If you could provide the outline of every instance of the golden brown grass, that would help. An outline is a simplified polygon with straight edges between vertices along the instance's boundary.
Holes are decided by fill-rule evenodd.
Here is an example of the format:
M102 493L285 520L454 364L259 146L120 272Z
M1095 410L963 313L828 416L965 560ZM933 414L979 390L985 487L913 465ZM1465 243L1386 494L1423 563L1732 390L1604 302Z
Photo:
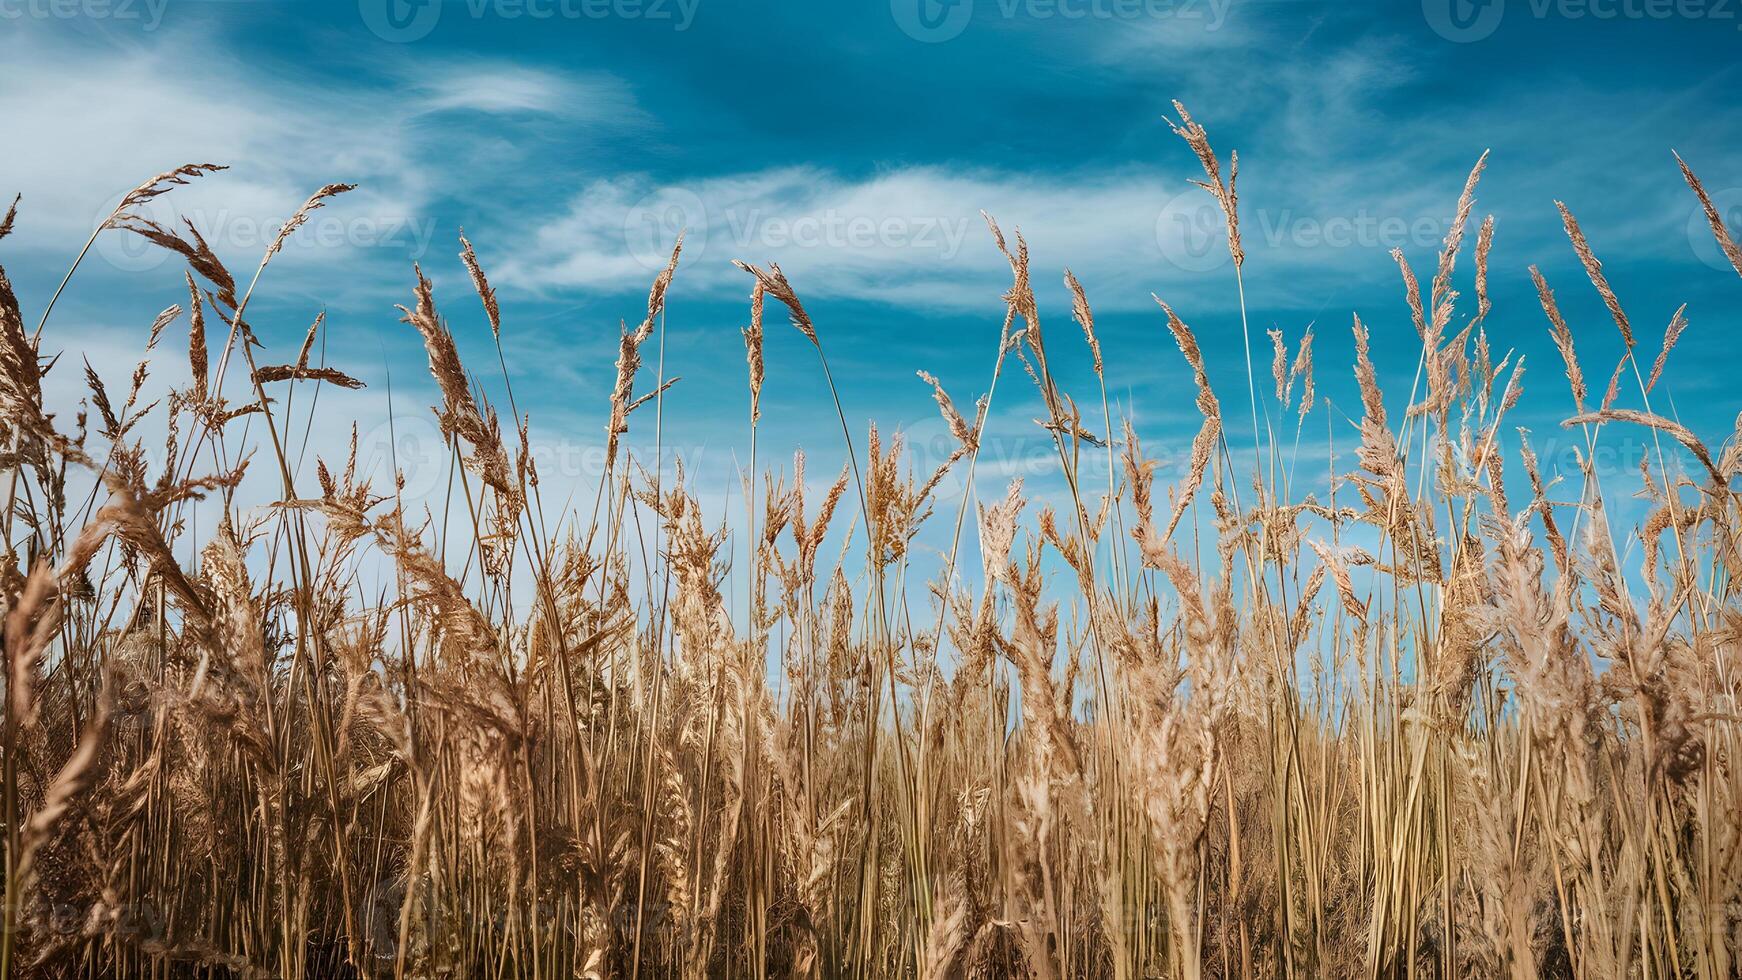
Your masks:
M989 227L1013 274L987 392L965 416L934 374L920 370L956 447L936 470L914 474L896 436L871 426L862 460L837 400L849 462L817 501L797 455L789 480L748 466L743 538L715 529L682 473L643 469L624 433L653 426L672 380L644 365L646 344L662 345L665 293L682 285L679 245L652 286L644 319L623 332L605 423L609 460L591 517L547 515L522 416L506 436L420 271L403 317L425 342L468 538L434 540L392 486L361 481L354 450L298 483L281 436L297 389L356 380L312 359L318 319L293 359L258 367L244 310L280 240L243 291L201 237L144 219L134 207L216 168L187 166L143 184L108 221L187 260L190 386L140 406L143 362L120 400L88 369L95 429L44 411L42 343L0 273L0 385L7 492L0 583L5 659L2 976L906 977L1509 976L1733 978L1742 960L1742 731L1738 679L1742 431L1715 445L1649 405L1687 320L1677 311L1646 381L1629 321L1579 223L1561 207L1572 248L1628 345L1600 406L1589 405L1574 337L1543 274L1530 269L1571 386L1567 425L1581 443L1576 479L1547 482L1523 432L1504 429L1521 391L1522 359L1495 355L1486 329L1491 219L1476 234L1474 316L1457 323L1455 271L1486 155L1469 174L1427 296L1399 254L1426 389L1389 408L1357 319L1358 441L1325 500L1290 494L1293 459L1316 410L1312 336L1272 335L1275 420L1297 415L1291 451L1252 390L1256 473L1235 465L1197 336L1169 304L1160 304L1202 420L1179 486L1162 488L1130 422L1112 416L1088 293L1064 273L1102 400L1087 419L1050 365L1024 240ZM1037 388L1069 498L1030 508L1019 480L993 502L936 498L950 471L972 484L997 384L1013 355ZM764 300L776 299L822 360L828 337L779 268L742 265L752 278L746 344L750 439L762 414ZM1179 126L1227 217L1235 271L1244 269L1231 155L1225 181L1204 129L1180 107ZM1652 443L1639 486L1591 463L1611 427ZM469 240L459 253L497 341L514 328ZM160 472L150 472L135 426L156 410L169 432ZM392 564L395 587L368 595L354 570L364 550ZM1651 513L1635 530L1609 525L1616 494L1643 495ZM226 519L190 541L188 502L215 494ZM910 546L930 518L954 527L941 562ZM235 506L242 480L275 479L276 507ZM1739 256L1692 171L1681 166L1728 256ZM226 402L222 384L238 351L247 394ZM1526 490L1504 485L1504 445L1529 477ZM958 561L970 515L981 567ZM172 307L151 323L148 349L183 311ZM933 610L913 608L913 583L929 578ZM254 468L241 432L269 436ZM730 609L727 564L749 601ZM298 216L349 188L330 184ZM1640 404L1619 389L1630 367Z

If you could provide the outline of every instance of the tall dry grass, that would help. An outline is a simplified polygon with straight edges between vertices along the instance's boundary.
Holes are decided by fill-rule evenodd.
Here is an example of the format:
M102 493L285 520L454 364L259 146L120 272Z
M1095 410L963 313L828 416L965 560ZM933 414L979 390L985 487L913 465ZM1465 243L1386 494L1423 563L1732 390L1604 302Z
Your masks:
M969 411L921 370L956 447L935 471L914 472L896 435L838 415L849 462L819 496L799 454L787 477L747 467L743 537L733 541L679 470L645 469L624 434L662 424L664 297L682 284L680 242L621 343L604 426L608 460L590 515L548 512L499 344L513 325L469 240L459 255L490 323L500 378L473 376L421 270L402 318L423 341L442 402L434 411L455 466L449 504L470 534L438 538L392 484L369 485L352 458L322 460L309 480L287 450L291 406L317 386L359 383L315 356L319 320L294 357L270 365L244 314L283 237L242 286L197 232L147 219L138 205L217 168L186 166L140 185L98 233L139 235L187 261L187 300L151 323L148 352L185 321L191 385L143 405L144 361L121 390L88 368L88 416L53 418L43 406L47 309L33 332L0 273L0 403L4 403L5 887L0 976L712 977L1737 976L1742 923L1742 726L1738 697L1741 431L1713 444L1651 406L1686 319L1677 313L1652 364L1574 214L1560 207L1572 248L1623 337L1626 354L1594 401L1568 324L1544 275L1530 269L1570 384L1565 423L1580 442L1580 474L1551 482L1508 417L1520 397L1523 363L1487 333L1490 218L1475 233L1472 314L1455 285L1483 162L1476 163L1427 288L1397 254L1421 358L1406 403L1380 390L1368 329L1353 321L1359 411L1352 446L1315 392L1312 338L1273 334L1268 405L1245 345L1253 444L1225 420L1188 313L1157 302L1202 420L1178 485L1159 487L1136 431L1109 408L1093 308L1077 278L1064 274L1098 387L1073 395L1051 367L1025 241L987 220L1013 276L984 394ZM946 475L973 483L998 384L1017 367L1036 388L1068 496L1042 507L1017 482L991 500L938 498ZM828 393L827 337L781 269L746 265L749 438L759 423L769 299L814 348ZM1233 268L1243 275L1235 176L1182 107L1178 127L1227 215ZM1294 459L1323 423L1333 464L1327 499L1290 492ZM1651 443L1639 478L1597 472L1596 449L1619 432ZM361 553L390 562L393 587L371 595L355 571ZM1617 495L1643 496L1651 511L1637 529L1610 525ZM934 563L912 546L925 521L941 522L952 546ZM187 516L193 500L214 499L225 519L195 540ZM1742 273L1742 255L1685 163L1723 251ZM241 507L242 481L268 481L275 506ZM154 456L136 433L153 412L168 441ZM284 235L348 186L314 195ZM510 425L480 393L489 386L508 398ZM1504 445L1529 479L1505 485Z

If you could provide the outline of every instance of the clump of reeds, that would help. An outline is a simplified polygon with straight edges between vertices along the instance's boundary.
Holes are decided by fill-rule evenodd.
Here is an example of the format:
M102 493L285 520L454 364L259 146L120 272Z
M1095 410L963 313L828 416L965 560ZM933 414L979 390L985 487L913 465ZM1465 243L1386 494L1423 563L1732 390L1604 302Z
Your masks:
M985 391L965 414L934 373L918 371L952 439L947 458L916 473L899 432L870 422L862 460L823 355L828 320L776 266L751 266L746 415L753 447L766 388L802 382L765 374L764 303L773 298L816 354L842 428L845 460L819 497L799 453L786 473L746 468L744 530L705 510L685 469L642 459L626 434L674 391L657 350L681 242L620 337L603 416L606 465L592 512L548 513L500 348L512 309L464 236L459 256L498 351L499 378L473 373L422 269L401 315L424 346L455 478L440 508L413 513L395 477L371 485L350 456L305 467L289 407L304 386L364 384L318 355L319 315L291 353L257 364L265 332L244 317L272 257L309 213L350 188L331 184L310 197L244 283L192 226L153 222L138 206L221 168L193 164L152 178L127 197L98 234L135 234L186 262L186 300L142 324L149 353L184 315L191 383L153 402L146 360L121 384L86 364L87 405L50 411L42 379L59 365L49 302L34 328L0 272L0 533L5 861L0 977L667 977L1737 976L1742 930L1742 724L1738 655L1742 430L1705 437L1650 403L1672 384L1690 313L1678 309L1647 372L1636 362L1633 323L1586 230L1560 205L1571 253L1627 348L1599 400L1587 390L1578 337L1542 271L1528 268L1566 377L1576 472L1545 472L1523 430L1503 424L1520 400L1523 362L1490 327L1491 217L1475 232L1472 313L1460 309L1456 279L1485 153L1468 176L1425 293L1405 254L1396 316L1353 318L1354 449L1326 430L1331 469L1315 481L1293 465L1327 407L1314 377L1315 333L1271 332L1274 399L1296 418L1292 450L1255 430L1255 465L1229 451L1209 353L1176 309L1162 302L1154 342L1180 350L1153 369L1193 388L1197 430L1178 470L1161 471L1107 400L1104 349L1084 282L1063 273L1101 402L1098 434L1046 344L1026 240L987 223L1013 277ZM975 474L1008 358L1035 384L1066 493L1035 499L1019 480L979 500ZM1178 126L1226 220L1237 274L1262 264L1239 240L1236 171L1181 106ZM1422 390L1393 402L1372 356L1414 325ZM1637 478L1598 470L1600 440L1649 445ZM1742 255L1696 175L1676 158L1724 253L1742 273ZM366 552L393 569L391 587L371 590L357 571ZM275 506L242 508L237 488L265 478ZM1637 528L1612 524L1620 493L1645 501ZM942 555L915 544L932 519L952 527ZM0 248L13 248L15 201L0 220ZM147 453L140 431L164 431L164 453ZM838 514L851 481L858 513Z

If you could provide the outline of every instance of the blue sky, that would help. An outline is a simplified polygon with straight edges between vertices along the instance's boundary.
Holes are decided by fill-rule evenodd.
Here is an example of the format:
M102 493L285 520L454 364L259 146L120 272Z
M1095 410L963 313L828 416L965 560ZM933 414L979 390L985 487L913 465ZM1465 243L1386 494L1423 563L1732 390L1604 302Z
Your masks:
M1186 370L1149 295L1160 294L1199 332L1222 403L1242 421L1245 380L1232 268L1215 248L1195 160L1164 123L1177 97L1208 127L1218 153L1239 149L1248 301L1262 374L1273 325L1293 343L1314 323L1320 391L1352 408L1350 315L1372 324L1383 381L1399 412L1419 351L1389 250L1400 246L1427 279L1465 175L1483 149L1493 150L1476 213L1496 215L1490 335L1530 364L1516 421L1552 441L1571 404L1525 269L1539 263L1560 297L1598 387L1620 352L1619 338L1561 235L1555 198L1578 214L1651 356L1673 309L1685 301L1692 326L1671 363L1661 403L1715 443L1729 433L1736 411L1738 278L1721 261L1669 152L1680 150L1735 222L1742 213L1742 4L1717 0L1466 0L1326 5L1260 0L894 0L803 5L702 0L365 0L341 3L191 0L0 0L0 191L23 193L18 230L0 256L33 317L95 223L139 179L185 161L215 161L233 169L163 198L161 213L187 213L237 270L252 269L274 226L324 182L358 182L276 259L251 309L269 344L293 348L317 311L327 309L327 358L371 384L363 393L326 392L310 446L325 453L352 417L369 433L393 408L421 419L434 399L416 334L396 317L421 261L472 365L503 404L485 321L455 256L462 225L502 294L506 363L537 444L579 484L602 436L619 320L637 320L650 278L679 226L691 232L669 305L664 371L684 377L665 404L665 434L722 493L747 444L742 340L749 281L729 260L780 261L817 321L852 423L907 429L923 450L943 433L917 369L933 371L964 407L986 388L1009 275L977 214L982 208L1029 237L1052 353L1066 387L1089 402L1092 378L1059 279L1067 265L1080 277L1099 316L1110 392L1156 454L1182 450L1197 426ZM44 347L86 356L118 385L133 365L153 313L183 297L178 267L112 236L101 243L55 314ZM810 349L794 331L770 325L762 445L839 460L838 429ZM986 468L982 493L1018 472L1042 488L1050 478L1036 400L1011 373L1000 387L991 438L1004 463ZM1345 447L1354 433L1338 408L1313 415L1301 467L1322 469L1326 429ZM172 349L153 360L154 385L172 383L183 368ZM54 394L70 407L81 380L63 365ZM1473 297L1467 257L1457 287Z

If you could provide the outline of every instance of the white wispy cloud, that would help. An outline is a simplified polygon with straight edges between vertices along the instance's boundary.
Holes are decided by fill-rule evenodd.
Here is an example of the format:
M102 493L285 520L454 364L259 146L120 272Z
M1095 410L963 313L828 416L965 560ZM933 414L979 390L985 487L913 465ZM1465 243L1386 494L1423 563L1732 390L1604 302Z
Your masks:
M597 180L581 190L559 216L545 223L500 269L503 282L530 289L611 287L643 280L664 258L679 231L685 231L685 288L743 292L744 276L729 265L729 259L780 263L804 293L946 307L982 306L1008 283L1008 267L995 248L980 211L993 214L1008 232L1020 228L1033 248L1036 277L1051 280L1066 263L1127 267L1139 277L1163 263L1155 227L1169 199L1190 187L1137 169L1100 174L1032 176L975 169L902 168L857 179L820 168L799 166L704 177L685 183L658 184L634 177Z
M746 284L729 259L780 263L803 295L851 298L937 309L984 309L1008 284L1009 270L979 212L985 209L1011 235L1020 230L1032 248L1032 278L1045 301L1062 299L1061 273L1068 265L1087 283L1098 308L1145 308L1152 290L1173 297L1226 294L1232 280L1223 221L1211 197L1188 182L1190 168L1129 167L1086 172L1030 174L979 168L917 166L854 177L818 167L782 167L664 184L627 176L596 180L577 193L564 211L518 242L497 272L504 284L533 291L637 287L663 264L678 231L686 231L683 276L685 289L741 294ZM1437 248L1451 217L1457 184L1442 188L1346 186L1298 205L1275 208L1248 194L1242 209L1243 235L1251 260L1271 270L1337 269L1343 279L1394 275L1386 255L1393 246L1419 252ZM1310 292L1311 283L1277 280L1274 290Z
M608 121L618 125L645 123L632 91L624 81L606 73L571 74L492 61L455 60L435 66L425 60L408 67L400 81L402 91L412 96L411 105L430 112L466 111L499 114L518 113L561 117L569 120Z
M0 156L0 191L23 194L16 247L43 252L58 262L107 215L123 194L149 176L187 162L212 162L231 169L179 189L142 209L149 216L172 227L187 218L235 270L252 267L287 217L319 186L340 180L360 187L321 212L295 237L277 265L280 276L344 265L354 270L359 257L391 261L395 269L428 253L438 233L450 239L455 229L435 227L432 212L438 200L468 186L474 159L453 149L466 124L446 118L461 111L528 115L605 125L635 125L639 115L627 86L608 74L534 70L485 59L457 60L409 79L388 71L337 80L296 70L290 66L231 55L219 40L201 31L163 29L142 43L27 26L0 39L0 117L17 137ZM133 273L168 262L169 257L122 234L104 234L92 265Z

